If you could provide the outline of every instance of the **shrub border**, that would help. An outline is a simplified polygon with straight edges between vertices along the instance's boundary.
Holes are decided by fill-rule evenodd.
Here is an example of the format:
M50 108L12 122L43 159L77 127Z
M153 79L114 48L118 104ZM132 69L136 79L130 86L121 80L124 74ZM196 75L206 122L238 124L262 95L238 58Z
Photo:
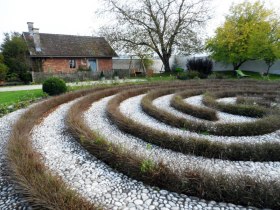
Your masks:
M182 117L175 116L175 115L167 111L159 109L152 103L153 100L163 95L170 94L170 90L163 89L161 90L152 91L143 98L141 102L141 106L143 110L149 115L160 121L172 126L185 129L196 132L201 133L207 132L207 133L215 135L230 136L252 136L265 134L273 132L280 128L280 115L270 115L252 122L238 123L209 124L208 122L201 122L189 120Z
M207 199L230 202L245 205L254 205L258 207L264 207L273 208L279 205L280 196L276 193L280 190L279 184L271 181L262 181L253 179L247 176L242 175L235 177L222 174L213 175L192 167L181 173L172 171L161 162L157 164L153 162L147 171L141 171L141 166L149 159L137 156L134 151L127 151L122 147L109 143L96 132L91 130L85 123L81 114L89 108L92 103L104 97L104 93L97 93L89 96L78 103L74 104L68 113L67 121L71 130L83 147L112 167L128 175L144 181L149 184L155 185L166 189L180 193L184 193ZM145 90L141 89L140 92Z
M235 161L280 161L279 151L280 149L280 144L275 142L273 143L268 142L259 144L241 143L233 143L227 144L208 140L203 138L185 137L178 135L173 135L166 132L151 128L133 120L121 113L119 109L120 103L130 97L145 93L145 91L139 90L132 90L130 91L126 91L119 94L109 101L107 108L107 115L112 122L117 125L119 129L125 132L144 140L149 143L157 145L161 147L186 154L192 154L209 158L216 158ZM171 93L173 90L170 90Z
M217 121L218 119L216 111L212 109L208 108L197 107L185 102L183 99L191 96L202 94L205 91L201 90L196 90L198 91L189 91L185 92L185 91L174 95L171 100L170 102L170 106L184 113L192 116L198 118L210 121Z

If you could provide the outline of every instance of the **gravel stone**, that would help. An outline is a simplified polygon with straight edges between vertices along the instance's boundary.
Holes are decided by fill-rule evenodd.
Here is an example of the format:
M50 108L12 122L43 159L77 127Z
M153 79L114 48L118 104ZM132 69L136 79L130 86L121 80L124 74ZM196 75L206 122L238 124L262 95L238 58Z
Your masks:
M69 186L91 202L103 205L108 209L122 209L126 208L133 209L146 209L147 205L151 209L166 208L167 204L171 207L183 209L194 209L194 207L200 208L203 204L207 205L211 202L197 198L169 192L165 190L158 191L154 188L132 179L124 175L113 170L105 164L97 159L82 148L71 135L66 132L68 128L65 124L66 113L75 101L61 105L38 125L33 130L32 134L33 146L42 156L45 163L54 174L58 174ZM84 115L86 121L92 130L97 130L109 141L124 145L128 149L132 149L140 154L147 155L155 160L159 161L164 157L171 166L182 167L192 165L202 166L209 171L216 167L231 173L237 169L243 173L248 173L251 171L240 170L247 164L248 169L252 168L252 164L256 168L255 163L238 163L239 167L233 166L233 162L207 159L199 157L188 156L162 149L152 145L152 149L147 150L146 143L141 140L120 132L106 117L105 109L107 102L113 97L107 97L95 103ZM146 202L142 200L143 194L147 196ZM225 209L231 209L226 203ZM87 185L92 185L89 191ZM137 103L132 106L140 106ZM235 206L236 210L241 207ZM275 169L279 170L278 165ZM265 168L270 166L268 162L268 164ZM279 174L275 177L279 177Z
M15 191L15 185L10 181L12 180L7 179L8 174L7 171L7 162L6 158L7 150L7 145L10 133L11 133L12 126L25 110L21 108L21 110L16 111L4 116L4 117L0 118L0 208L1 210L20 209L20 210L25 209L32 209L28 203L28 202L24 200L23 196Z

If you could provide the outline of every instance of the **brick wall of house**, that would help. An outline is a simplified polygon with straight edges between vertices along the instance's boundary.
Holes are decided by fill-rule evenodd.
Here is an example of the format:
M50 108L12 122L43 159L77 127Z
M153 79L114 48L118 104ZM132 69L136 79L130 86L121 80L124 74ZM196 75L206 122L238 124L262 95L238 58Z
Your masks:
M113 63L112 65L112 59L110 58L99 58L98 61L98 70L101 71L107 71L112 70Z
M47 58L42 60L42 66L43 72L52 73L72 73L76 71L79 67L80 66L84 68L87 68L88 66L87 59L85 58L79 58L75 59L76 61L76 67L74 68L70 68L69 63L70 58ZM112 70L112 59L110 58L98 58L98 71L105 71Z
M71 73L77 71L77 70L79 67L80 66L87 67L87 63L86 59L83 58L75 59L76 61L76 67L74 68L70 68L69 63L70 58L47 58L43 60L42 64L43 72L54 73Z

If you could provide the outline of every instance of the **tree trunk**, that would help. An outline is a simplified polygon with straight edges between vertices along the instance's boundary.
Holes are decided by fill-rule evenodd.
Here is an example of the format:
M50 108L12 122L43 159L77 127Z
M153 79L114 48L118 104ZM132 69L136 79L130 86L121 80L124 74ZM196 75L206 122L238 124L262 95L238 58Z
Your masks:
M167 55L163 55L162 60L166 74L167 72L170 73L171 71L169 60L170 56Z
M271 67L272 67L273 63L267 63L268 67L267 70L266 75L268 75Z
M243 63L235 63L233 64L234 70L233 68L234 71L239 69L242 64Z
M241 63L233 63L233 67L234 67L233 71L233 75L236 76L236 69L237 71L244 62L239 62Z

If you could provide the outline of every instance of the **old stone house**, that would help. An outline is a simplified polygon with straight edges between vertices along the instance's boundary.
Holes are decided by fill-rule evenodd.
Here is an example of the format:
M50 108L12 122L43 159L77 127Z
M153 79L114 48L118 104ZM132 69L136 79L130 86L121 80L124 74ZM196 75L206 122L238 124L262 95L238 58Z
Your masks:
M112 70L112 57L118 56L108 43L103 37L79 36L71 35L53 34L39 33L39 29L33 27L33 23L28 21L28 32L23 32L23 38L27 44L28 48L32 71L36 71L50 73L72 73L78 71L76 70L88 69L93 72L107 71Z

